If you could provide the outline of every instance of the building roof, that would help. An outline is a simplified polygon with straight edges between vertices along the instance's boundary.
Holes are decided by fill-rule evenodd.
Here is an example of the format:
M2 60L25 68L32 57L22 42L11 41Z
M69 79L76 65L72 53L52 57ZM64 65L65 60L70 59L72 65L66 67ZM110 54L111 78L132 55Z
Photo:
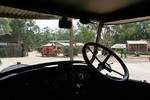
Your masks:
M53 40L48 43L58 43L64 46L69 46L70 44L70 42L69 44L70 40L62 40L56 41L58 40Z
M127 43L128 44L149 44L145 41L135 41L137 40L133 41L128 40Z
M53 43L48 43L42 46L53 46L51 45L55 46L55 44Z
M9 43L18 43L18 38L15 37L9 34L0 34L0 42Z
M66 46L70 46L70 44L68 43L63 43L59 42L61 45Z
M116 44L112 46L110 47L112 48L126 48L126 44Z
M51 40L53 41L49 41L49 43L69 43L71 41L69 40Z

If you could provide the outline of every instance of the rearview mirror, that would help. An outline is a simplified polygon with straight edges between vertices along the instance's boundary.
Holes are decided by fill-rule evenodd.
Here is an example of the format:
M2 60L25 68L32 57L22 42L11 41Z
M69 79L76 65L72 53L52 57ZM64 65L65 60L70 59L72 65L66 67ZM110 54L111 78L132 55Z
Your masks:
M59 20L59 28L65 28L70 29L72 26L72 21L68 21L67 17L61 17L63 18Z

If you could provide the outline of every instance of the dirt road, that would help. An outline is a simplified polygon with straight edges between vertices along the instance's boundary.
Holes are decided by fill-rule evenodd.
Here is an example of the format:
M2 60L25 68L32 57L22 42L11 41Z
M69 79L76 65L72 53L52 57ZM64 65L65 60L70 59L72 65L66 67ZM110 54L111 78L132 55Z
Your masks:
M143 80L148 80L146 81L150 82L150 65L149 56L147 56L141 55L140 57L130 56L129 56L126 58L122 58L122 59L126 65L129 71L130 77L130 78L134 79ZM30 65L42 63L47 62L61 61L65 61L70 59L69 57L65 57L61 54L55 57L42 57L41 54L35 51L34 52L30 52L28 57L21 57L5 58L0 58L2 59L2 63L4 64L0 65L0 70L1 70L6 67L13 64L17 64L17 62L21 62L22 64L26 64ZM83 56L82 58L82 54L78 54L78 56L76 56L75 55L74 60L80 60L84 61ZM118 65L119 63L112 58L111 61L112 63L113 61L114 65Z

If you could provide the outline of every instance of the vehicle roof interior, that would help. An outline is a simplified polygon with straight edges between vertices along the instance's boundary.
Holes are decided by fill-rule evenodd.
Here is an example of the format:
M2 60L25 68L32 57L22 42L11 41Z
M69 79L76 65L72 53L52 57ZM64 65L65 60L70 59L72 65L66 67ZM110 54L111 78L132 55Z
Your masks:
M0 3L0 17L18 18L31 19L58 19L62 18L60 16L68 17L72 18L81 19L89 19L92 21L104 22L104 24L117 24L131 22L150 19L150 13L148 9L150 9L150 5L149 7L150 1L148 0L31 0L33 1L29 0L1 0Z

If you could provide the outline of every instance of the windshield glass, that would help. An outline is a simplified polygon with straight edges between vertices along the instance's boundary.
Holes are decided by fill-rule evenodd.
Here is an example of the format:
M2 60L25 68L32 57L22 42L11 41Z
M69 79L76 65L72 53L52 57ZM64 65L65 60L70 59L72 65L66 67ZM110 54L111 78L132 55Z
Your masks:
M58 20L34 20L16 19L0 18L0 71L8 66L13 65L19 63L23 64L30 65L38 64L48 62L61 61L70 60L69 47L70 49L70 29L62 29L58 28ZM115 25L104 25L104 26L100 35L100 44L104 45L115 52L125 63L129 71L129 79L145 80L150 83L150 66L149 68L150 60L150 25L150 21L143 21L139 22L125 24ZM84 61L82 54L82 47L88 42L95 42L97 34L98 26L99 23L91 23L87 25L84 25L77 20L73 20L73 60L80 60ZM118 62L115 58L111 57L110 61L108 61L112 66L116 66ZM99 49L98 56L101 59L105 58L105 53L102 53L102 49ZM93 56L88 52L89 57ZM97 63L94 63L96 67Z

